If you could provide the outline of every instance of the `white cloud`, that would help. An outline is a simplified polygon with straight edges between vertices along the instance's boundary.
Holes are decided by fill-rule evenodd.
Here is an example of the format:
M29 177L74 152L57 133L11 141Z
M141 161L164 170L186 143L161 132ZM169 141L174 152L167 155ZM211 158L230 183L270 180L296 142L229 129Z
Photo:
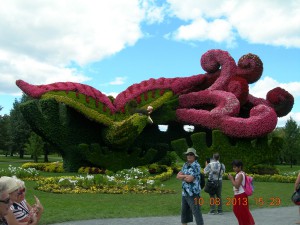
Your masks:
M126 79L128 78L126 77L116 77L114 81L109 82L110 85L120 85L124 84Z
M113 96L115 99L119 93L115 92L111 92L107 93L103 92L103 94L105 94L107 96Z
M142 0L141 4L143 9L145 10L144 12L145 14L147 24L160 23L164 21L164 17L167 9L167 5L165 4L164 4L161 6L157 6L155 0Z
M223 42L233 46L232 41L236 40L237 36L249 42L254 43L267 44L276 46L295 47L300 47L300 6L299 1L264 0L242 1L237 0L229 1L224 1L188 0L184 1L178 0L168 0L172 11L172 15L187 22L188 24L180 27L167 37L173 36L175 39L197 41L210 40L218 42ZM220 28L216 29L217 25Z
M267 76L262 79L262 78L255 83L251 85L250 84L249 90L250 94L254 95L256 97L262 98L266 98L266 95L268 91L274 88L279 86L279 82L278 82L272 78Z
M300 34L299 36L300 28L300 13L299 15L300 6L299 1L288 1L284 2L280 1L274 1L270 0L264 1L254 0L256 1L236 1L235 4L228 13L229 20L237 30L242 38L254 43L270 44L270 45L290 47L300 47Z
M215 20L211 22L209 22L201 18L194 20L191 24L184 26L180 26L176 32L174 32L173 37L178 40L195 41L201 41L212 40L216 42L228 42L228 44L231 44L233 40L232 39L233 35L231 31L232 30L231 26L226 20L218 19Z
M300 82L280 83L272 78L267 76L262 79L259 80L255 83L250 86L249 91L251 94L257 97L263 98L267 98L266 97L267 92L274 88L279 87L283 88L284 89L294 96L294 98L299 97L300 95Z
M29 0L25 2L21 2L17 0L5 0L1 1L0 18L0 26L1 30L5 30L5 35L1 35L0 40L0 46L5 49L22 54L30 55L30 57L51 63L60 65L64 65L68 63L72 60L80 64L83 64L104 58L121 50L128 45L133 45L142 35L140 28L140 22L145 18L137 0L133 1L118 1L116 0L104 1L91 0L87 2L83 0L45 1L39 2L35 0Z
M195 20L201 17L211 18L214 17L218 17L222 15L226 12L226 2L228 1L212 0L208 1L204 0L184 0L186 1L178 0L167 0L167 1L170 5L170 10L172 11L173 15L181 19L186 21L190 21Z
M15 84L15 80L22 79L28 81L33 84L46 84L55 82L60 81L66 81L81 82L89 80L90 78L78 73L73 69L69 68L59 67L36 60L25 55L19 55L15 53L0 51L0 66L1 70L0 83L0 94L10 94L14 95L22 93L21 91Z
M19 93L20 91L15 84L15 80L22 79L33 84L43 84L60 81L67 81L82 82L92 79L81 74L75 69L69 68L70 63L74 63L80 66L111 56L124 49L125 47L134 45L143 35L141 28L141 22L146 20L150 23L163 22L163 13L165 6L156 7L155 1L137 0L124 1L114 0L105 1L91 0L87 1L83 0L75 0L53 1L47 0L43 1L29 0L25 1L11 0L1 0L0 15L0 28L1 32L0 39L0 86L1 94L8 94Z

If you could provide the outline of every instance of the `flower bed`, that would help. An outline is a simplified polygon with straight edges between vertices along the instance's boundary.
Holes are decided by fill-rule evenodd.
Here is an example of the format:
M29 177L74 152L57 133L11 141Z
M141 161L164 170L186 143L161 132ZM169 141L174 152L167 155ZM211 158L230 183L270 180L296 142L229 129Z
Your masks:
M164 189L164 187L161 183L161 181L168 179L172 176L173 172L172 168L167 168L167 171L161 174L154 176L150 176L148 170L144 168L133 168L127 169L117 172L114 176L112 176L101 174L81 176L65 176L44 178L37 181L37 188L38 190L56 193L108 193L113 194L136 193L174 193L174 190L170 190Z
M15 176L24 180L33 180L37 181L37 190L56 193L100 193L119 194L132 193L141 193L145 194L150 193L174 193L174 190L165 189L163 184L160 182L170 179L174 172L175 169L167 166L154 164L137 168L125 169L116 173L110 171L106 174L97 174L93 175L89 174L84 175L72 176L42 177L40 176L38 171L34 168L22 168L30 165L37 166L44 169L46 167L41 165L46 163L40 163L37 165L28 163L26 166L18 167L9 166L8 169L0 169L0 176ZM268 182L291 183L295 182L298 173L290 173L292 174L277 175L279 174L271 175L248 174L254 178L254 182ZM51 168L61 167L62 163L52 163ZM150 174L149 170L154 168L159 171L154 174ZM223 175L224 180L228 179L227 175Z
M39 177L39 172L34 168L30 168L14 167L11 165L9 165L7 169L0 169L0 177L3 176L15 176L21 179L22 179L26 178L27 180L32 179L32 180L37 179L38 175Z

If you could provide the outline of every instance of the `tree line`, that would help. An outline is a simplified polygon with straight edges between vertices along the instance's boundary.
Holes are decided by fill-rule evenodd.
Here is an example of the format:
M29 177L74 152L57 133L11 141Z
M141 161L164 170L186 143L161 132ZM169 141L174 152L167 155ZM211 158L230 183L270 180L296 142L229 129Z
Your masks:
M291 166L295 164L300 164L300 127L295 120L291 117L287 120L287 121L284 127L280 128L276 128L270 135L278 136L282 138L283 138L284 142L279 159L280 163L290 164Z
M25 120L19 108L20 104L33 99L24 94L23 94L20 100L15 99L14 103L9 115L0 116L0 153L1 153L7 156L19 155L20 158L24 158L24 154L29 154L36 163L39 156L44 155L44 162L48 162L48 154L57 152L54 146L53 146L34 132L32 130ZM284 127L276 128L273 132L269 134L270 137L275 136L281 137L284 143L281 149L280 154L278 157L278 163L294 165L295 164L300 164L300 127L294 119L291 116L287 121ZM0 111L4 108L0 105Z
M6 156L12 156L17 155L23 159L25 154L30 155L35 162L37 162L39 157L44 154L44 162L48 162L48 156L50 152L55 152L55 148L34 132L32 130L28 123L25 120L19 108L20 104L32 99L27 96L28 95L23 94L20 100L15 99L14 103L9 115L5 114L4 116L0 115L0 153ZM0 105L0 111L4 108Z

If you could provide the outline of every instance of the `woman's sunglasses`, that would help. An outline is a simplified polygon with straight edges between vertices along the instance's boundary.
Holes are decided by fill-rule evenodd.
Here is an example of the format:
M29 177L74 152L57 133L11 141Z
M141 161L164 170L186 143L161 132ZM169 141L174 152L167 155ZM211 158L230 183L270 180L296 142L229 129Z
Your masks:
M25 193L26 189L24 188L20 190L19 189L18 195L23 195L21 194Z
M194 154L192 153L189 153L185 155L189 156L194 156Z
M5 204L9 204L10 202L10 198L5 199L7 200L0 200L0 202L4 203Z

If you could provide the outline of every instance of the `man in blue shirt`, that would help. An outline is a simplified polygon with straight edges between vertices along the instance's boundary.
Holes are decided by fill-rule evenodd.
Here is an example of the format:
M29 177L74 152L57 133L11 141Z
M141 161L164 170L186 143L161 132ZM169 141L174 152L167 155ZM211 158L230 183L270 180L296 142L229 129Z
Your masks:
M181 219L182 225L186 225L190 222L193 222L193 214L197 225L202 225L204 224L202 215L201 210L201 205L199 204L200 192L200 171L201 169L199 164L197 161L198 156L194 148L188 148L185 154L187 158L187 162L183 166L181 171L177 175L177 179L182 180L182 200Z

